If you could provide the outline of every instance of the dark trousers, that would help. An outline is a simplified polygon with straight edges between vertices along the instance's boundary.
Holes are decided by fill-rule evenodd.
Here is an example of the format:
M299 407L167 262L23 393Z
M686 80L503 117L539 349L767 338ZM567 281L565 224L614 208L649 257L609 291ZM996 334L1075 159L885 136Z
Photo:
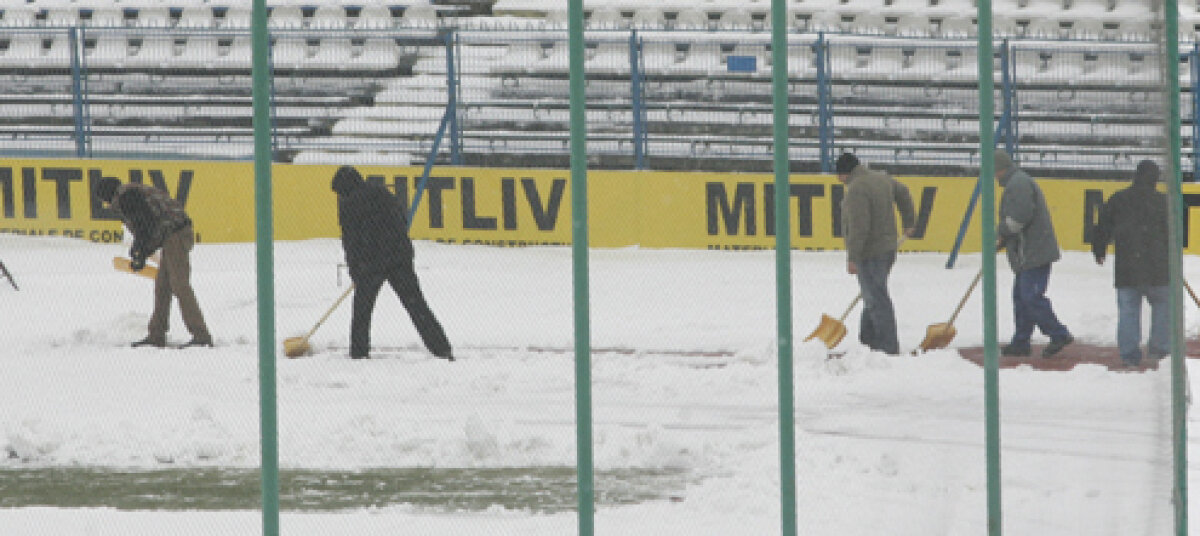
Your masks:
M160 261L154 287L154 307L148 326L148 333L150 338L165 342L165 337L168 330L172 298L177 298L184 324L193 338L198 341L211 342L211 336L190 282L190 253L194 244L193 226L189 225L168 236L162 244Z
M373 311L378 294L384 282L388 282L406 309L426 348L436 356L447 357L451 355L451 346L442 327L430 309L420 289L418 278L411 264L404 264L387 273L362 274L355 283L356 287L354 293L351 332L351 357L360 358L369 356L371 323Z
M1033 330L1036 326L1043 334L1057 340L1070 335L1069 331L1057 318L1052 308L1050 300L1045 297L1052 265L1047 265L1017 272L1015 276L1012 295L1015 330L1010 343L1018 347L1029 347Z
M890 254L857 262L857 275L864 306L861 317L860 332L860 342L872 349L894 355L899 353L899 348L894 310L888 289L888 278L896 257L895 251Z

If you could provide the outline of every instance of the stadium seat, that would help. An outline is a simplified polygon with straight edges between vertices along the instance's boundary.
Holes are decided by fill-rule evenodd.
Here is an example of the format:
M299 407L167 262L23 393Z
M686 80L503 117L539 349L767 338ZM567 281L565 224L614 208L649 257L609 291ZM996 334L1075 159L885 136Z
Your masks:
M1099 18L1091 16L1081 16L1073 19L1070 32L1072 37L1084 39L1098 39L1106 36L1105 28L1103 23ZM1115 35L1108 35L1107 37L1111 38L1115 37Z
M1034 38L1051 39L1058 39L1064 37L1064 33L1062 27L1057 19L1048 17L1044 18L1038 18L1031 19L1025 30L1025 36Z
M504 73L523 73L534 72L535 66L541 63L545 55L542 43L536 40L528 39L511 41L505 54L492 65L493 72Z
M850 26L851 31L855 33L868 35L888 33L888 26L883 14L876 12L866 12L855 15L853 21Z
M398 66L399 50L394 39L383 37L373 37L366 40L359 54L353 57L351 64L353 68L365 70L383 70L394 69Z
M811 43L805 43L801 44L791 43L788 48L788 59L787 68L789 77L800 78L812 78L816 76L817 70L815 61L816 55Z
M735 29L751 29L753 20L749 11L738 7L730 6L721 15L719 21L719 25L724 28Z
M948 17L943 19L939 27L939 32L942 37L953 39L960 39L972 37L976 34L976 28L969 18L956 16L957 17Z
M656 75L668 74L672 71L681 58L677 51L676 44L672 42L648 41L643 44L642 50L643 68L647 74Z
M46 17L44 21L44 26L59 27L79 26L81 22L78 9L74 7L60 6L56 6L48 9L46 13Z
M704 76L721 69L721 50L719 43L697 41L690 44L682 61L676 64L673 70L675 74L683 74L695 76Z
M631 20L631 27L638 29L657 29L665 27L665 17L661 8L650 6L639 6L634 12L633 18Z
M363 6L354 22L353 28L358 29L369 29L392 28L395 24L390 10L386 5L378 4L368 4Z
M842 32L846 28L841 15L831 10L819 10L811 13L806 19L806 25L805 30L811 32Z
M272 66L276 69L286 69L293 70L308 67L307 62L309 54L308 49L307 40L303 38L293 37L278 37L272 47Z
M674 29L707 29L709 24L708 17L704 12L697 8L691 7L680 10L677 14L674 21Z
M167 69L175 66L175 60L177 56L175 52L175 37L165 34L159 34L146 37L137 51L127 61L127 65L132 68Z
M114 68L119 69L125 67L125 63L129 56L128 42L125 33L106 33L97 36L95 45L84 58L85 65L89 68L101 68L105 69Z
M249 69L252 64L252 42L250 36L240 34L235 36L230 44L226 49L225 54L213 58L214 66L219 68L232 69Z
M176 27L186 29L201 28L211 28L214 24L213 14L210 6L198 4L188 4L181 8L179 19L176 22Z
M590 16L586 19L586 24L589 28L598 29L614 29L626 26L619 10L612 6L599 6L590 11Z
M135 25L139 27L148 28L169 28L172 24L169 7L165 6L144 6L137 9L137 16L135 20Z
M401 18L401 22L411 27L425 28L428 27L436 27L438 24L438 17L436 9L433 5L426 3L415 3L408 6L404 11Z
M225 29L239 29L250 28L252 20L252 11L247 7L239 5L231 5L225 12L219 23L219 27Z
M277 5L271 9L268 20L268 27L274 29L297 29L303 27L304 23L304 16L299 6L291 5Z
M347 27L347 22L345 12L342 6L337 4L322 4L317 6L309 22L309 27L319 29L342 29Z
M927 17L920 13L908 13L900 15L897 19L895 34L899 36L908 37L926 37L931 34L929 21Z
M182 69L212 69L215 65L215 60L220 54L219 44L217 35L201 34L192 34L187 37L186 43L175 60L175 65Z
M38 66L43 53L42 44L43 36L36 34L20 32L12 34L8 47L0 56L0 69L25 69Z
M597 46L595 54L587 60L585 68L589 73L622 75L628 75L630 71L630 49L627 41L602 41Z
M124 27L126 24L123 10L119 8L110 6L108 7L98 7L92 11L90 19L86 23L87 26L94 27Z
M7 27L25 27L37 25L37 11L29 7L13 5L8 5L3 8L3 18L0 18L0 23Z
M325 70L338 70L350 68L354 55L351 39L347 37L323 37L311 58L306 61L305 65L314 69Z

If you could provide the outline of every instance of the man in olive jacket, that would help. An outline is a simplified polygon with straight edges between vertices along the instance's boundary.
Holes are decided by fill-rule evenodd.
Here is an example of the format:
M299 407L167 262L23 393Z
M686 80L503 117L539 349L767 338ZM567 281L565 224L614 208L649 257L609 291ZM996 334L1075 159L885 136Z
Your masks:
M860 326L860 342L872 349L895 355L899 353L896 320L887 285L890 271L895 261L898 244L895 211L899 210L905 235L911 236L915 222L915 212L909 189L884 172L872 170L850 153L842 153L835 165L839 180L846 184L842 205L842 230L848 258L847 273L857 276L864 305Z
M1015 276L1012 293L1015 330L1009 344L1001 350L1004 356L1028 356L1031 352L1031 338L1034 326L1052 340L1043 350L1042 357L1052 357L1074 340L1068 329L1057 318L1046 295L1052 263L1061 258L1049 209L1042 191L1033 179L1013 163L1010 155L1003 151L995 151L995 178L1003 189L998 216L997 235L997 246L1007 249L1007 259Z
M450 344L442 327L425 301L413 264L414 251L408 233L407 218L397 198L380 185L368 184L354 167L342 166L336 171L331 188L338 194L338 218L342 233L342 244L350 276L355 285L351 325L351 357L357 359L369 358L371 320L377 296L384 282L388 282L403 304L427 349L435 356L453 361Z
M163 190L147 185L133 183L125 184L114 178L103 178L96 186L96 198L110 204L133 236L133 242L130 252L132 270L137 271L144 269L148 257L162 249L154 288L154 306L148 325L148 334L144 339L131 343L133 347L166 348L172 299L177 298L185 326L192 336L191 340L178 347L213 347L213 341L191 284L190 252L193 248L195 238L192 221L181 204Z
M1098 224L1093 230L1092 249L1097 264L1103 265L1109 243L1114 244L1116 256L1114 278L1118 302L1117 340L1123 365L1134 367L1141 364L1141 305L1143 297L1150 305L1151 323L1147 352L1153 360L1169 354L1170 321L1168 279L1168 238L1167 197L1156 189L1160 169L1153 161L1144 160L1139 163L1131 186L1113 194L1101 208Z

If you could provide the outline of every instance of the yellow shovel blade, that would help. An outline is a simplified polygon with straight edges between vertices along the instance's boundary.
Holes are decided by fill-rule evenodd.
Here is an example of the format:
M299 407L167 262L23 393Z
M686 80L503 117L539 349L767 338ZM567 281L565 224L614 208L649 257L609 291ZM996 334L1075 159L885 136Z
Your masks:
M296 358L308 354L311 350L309 343L305 337L292 337L284 340L283 342L285 355L290 358Z
M804 341L806 342L815 338L821 340L829 350L837 346L847 333L845 325L840 321L828 315L823 314L819 325Z
M939 323L928 326L925 338L920 345L921 351L926 351L945 348L953 339L956 334L956 329L952 324L946 323Z
M118 270L149 278L150 279L155 279L158 271L156 266L148 264L140 270L134 271L131 266L131 260L123 257L114 257L113 262L114 268Z

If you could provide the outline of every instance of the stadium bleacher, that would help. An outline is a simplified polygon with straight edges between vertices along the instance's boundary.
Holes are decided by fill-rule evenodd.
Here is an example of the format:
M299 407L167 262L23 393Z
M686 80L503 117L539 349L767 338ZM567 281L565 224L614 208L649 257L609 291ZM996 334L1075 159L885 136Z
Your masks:
M568 59L565 6L540 0L268 0L273 49L276 159L299 162L424 162L450 100L456 103L457 144L442 143L436 160L472 165L566 166L568 161ZM248 158L252 153L249 12L246 2L205 0L28 0L0 8L0 153L147 157ZM853 150L897 172L957 173L978 165L978 115L975 6L973 0L791 0L789 4L789 75L792 147L788 150L797 170L819 170L821 135L838 150ZM770 2L734 0L681 1L586 1L589 150L595 168L630 168L639 164L634 147L647 148L641 165L656 169L768 171L772 164ZM1009 88L997 69L997 88L1019 96L1013 132L1031 170L1044 175L1104 174L1119 162L1151 153L1155 118L1162 112L1152 45L1153 13L1136 0L996 0L993 31L1010 65ZM1181 3L1181 41L1189 52L1200 18L1196 1ZM1185 156L1191 158L1190 94L1185 99ZM1188 62L1179 71L1185 92L1193 86Z

